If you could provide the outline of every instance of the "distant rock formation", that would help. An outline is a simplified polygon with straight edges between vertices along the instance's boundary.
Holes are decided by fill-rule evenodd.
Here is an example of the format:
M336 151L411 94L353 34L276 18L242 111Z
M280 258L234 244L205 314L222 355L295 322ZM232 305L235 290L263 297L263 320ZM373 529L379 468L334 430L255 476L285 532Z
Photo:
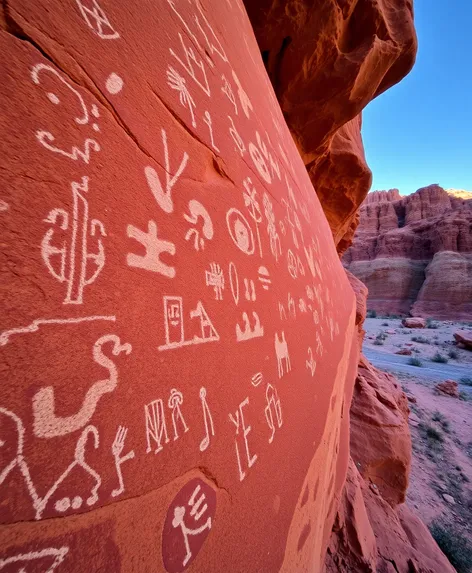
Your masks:
M420 189L412 195L402 197L396 189L369 193L360 210L360 223L355 235L353 244L343 256L344 265L369 288L368 307L385 313L411 314L418 316L442 319L469 319L472 315L472 193L460 190L446 190L436 184Z

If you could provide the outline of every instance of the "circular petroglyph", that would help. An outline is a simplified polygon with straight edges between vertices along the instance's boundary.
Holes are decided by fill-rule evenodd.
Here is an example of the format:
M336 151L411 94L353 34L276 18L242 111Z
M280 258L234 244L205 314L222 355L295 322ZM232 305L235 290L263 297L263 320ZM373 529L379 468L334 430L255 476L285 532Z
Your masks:
M249 255L254 254L255 246L253 233L249 223L242 213L238 209L232 208L227 212L226 219L229 232L232 239L236 246L243 252Z
M123 87L124 83L120 76L113 72L109 76L106 81L106 88L109 93L115 95L121 91Z

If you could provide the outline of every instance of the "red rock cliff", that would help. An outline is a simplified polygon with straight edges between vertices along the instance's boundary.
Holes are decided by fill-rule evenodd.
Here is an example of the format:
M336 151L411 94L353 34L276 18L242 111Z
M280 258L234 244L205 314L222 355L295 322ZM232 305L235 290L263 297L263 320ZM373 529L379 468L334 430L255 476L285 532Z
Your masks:
M369 289L368 307L382 312L411 313L420 316L448 319L468 319L472 313L472 194L447 192L438 185L431 185L403 198L396 192L375 192L368 195L360 211L360 224L357 229L353 245L345 254L343 259L348 269L365 282Z

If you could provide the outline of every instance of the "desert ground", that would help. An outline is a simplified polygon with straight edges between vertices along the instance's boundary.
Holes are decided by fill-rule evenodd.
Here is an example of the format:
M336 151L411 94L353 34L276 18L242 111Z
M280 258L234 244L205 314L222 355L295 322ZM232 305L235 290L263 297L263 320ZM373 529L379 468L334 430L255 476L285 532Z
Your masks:
M451 538L454 543L459 533L472 545L472 352L458 347L454 342L453 333L458 330L472 331L472 323L460 323L433 321L433 328L409 329L403 327L400 319L382 318L368 318L363 325L366 331L364 352L375 365L396 375L408 397L410 409L409 418L413 451L411 476L406 502L416 511L428 526L433 527L438 524L452 533ZM441 394L435 389L436 383L451 378L458 383L459 398ZM411 356L394 354L402 349L412 350ZM436 362L438 353L448 362ZM417 366L410 364L412 358L418 358Z

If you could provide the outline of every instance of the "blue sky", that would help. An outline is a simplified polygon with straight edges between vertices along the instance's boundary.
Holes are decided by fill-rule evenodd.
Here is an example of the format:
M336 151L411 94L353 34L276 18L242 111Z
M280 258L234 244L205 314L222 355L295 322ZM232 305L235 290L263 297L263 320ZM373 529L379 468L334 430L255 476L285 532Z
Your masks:
M401 194L408 194L432 183L437 183L446 188L472 189L472 67L470 25L472 21L472 2L468 0L415 0L415 23L418 35L419 47L416 64L411 73L399 84L390 89L368 105L364 112L362 130L367 160L373 174L372 190L398 188Z

